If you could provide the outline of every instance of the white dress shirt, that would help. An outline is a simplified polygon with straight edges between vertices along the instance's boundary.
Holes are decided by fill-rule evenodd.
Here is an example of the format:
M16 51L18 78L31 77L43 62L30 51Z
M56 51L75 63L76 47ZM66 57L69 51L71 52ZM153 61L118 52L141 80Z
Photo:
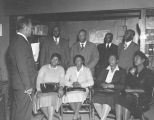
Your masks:
M106 43L106 48L109 46L110 49L112 43Z
M83 43L80 42L80 46L81 48L86 46L87 41L86 41Z
M57 37L57 38L53 36L53 38L57 45L58 43L59 45L60 37Z
M105 82L107 83L111 83L114 75L117 70L119 71L119 69L118 64L115 69L112 71L110 66L109 66L105 69L109 70L109 71L106 78Z
M132 41L128 41L130 42L125 42L124 47L125 50L128 48Z

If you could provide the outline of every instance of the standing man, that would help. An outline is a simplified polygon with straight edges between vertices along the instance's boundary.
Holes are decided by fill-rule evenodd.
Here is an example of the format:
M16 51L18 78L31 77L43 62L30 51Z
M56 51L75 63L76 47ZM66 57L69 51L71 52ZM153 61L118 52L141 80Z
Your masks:
M27 38L28 37L31 35L32 28L32 24L30 20L25 18L21 18L17 23L17 34L14 40L10 43L9 50L9 56L11 65L10 68L11 86L13 90L13 103L12 112L11 110L12 115L11 120L30 120L32 116L32 93L35 87L35 79L37 75L37 71L33 56L31 46Z
M52 33L52 35L47 37L43 40L43 43L40 50L40 67L46 64L49 64L50 62L50 58L53 53L57 53L61 55L62 59L62 61L61 65L66 69L67 69L70 63L69 62L70 58L69 49L69 41L65 39L60 36L60 28L58 26L54 26Z
M119 66L127 71L133 66L133 61L134 53L139 50L139 46L135 43L134 44L133 39L135 35L135 31L131 29L127 30L126 31L123 38L124 41L121 43L120 44L118 48L119 62Z
M73 45L71 51L71 62L73 65L73 60L74 56L78 55L82 55L85 59L85 65L89 68L90 68L91 71L94 75L94 70L96 69L94 69L99 59L99 55L98 50L95 44L88 41L86 37L87 37L87 31L83 29L81 29L78 34L77 39L78 37L78 42Z
M113 34L112 33L108 33L105 35L104 42L103 44L99 44L97 47L99 52L99 58L100 56L99 61L96 66L96 73L95 71L96 75L97 76L102 69L107 67L109 65L108 60L110 55L113 54L118 55L118 46L112 43L113 38Z

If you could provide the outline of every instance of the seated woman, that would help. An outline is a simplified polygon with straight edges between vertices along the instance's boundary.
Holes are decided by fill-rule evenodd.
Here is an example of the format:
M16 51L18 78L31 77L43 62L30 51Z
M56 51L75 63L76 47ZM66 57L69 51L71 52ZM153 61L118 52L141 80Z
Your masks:
M88 94L88 87L93 86L94 83L91 71L90 70L90 69L85 66L84 65L84 61L85 63L84 57L80 55L76 55L74 58L74 64L76 65L69 68L68 69L66 73L64 84L68 88L86 88L83 90L84 89L80 90L80 89L72 91L71 90L67 92L65 96L63 98L63 102L66 103L70 103L71 108L72 108L75 113L74 112L73 120L80 120L81 118L80 114L79 116L79 111L82 104L86 99Z
M59 64L61 60L61 56L59 54L55 53L51 56L51 63L43 66L42 67L39 72L38 74L37 81L37 89L38 101L38 105L41 109L48 120L52 120L53 119L53 115L55 110L57 106L57 101L59 101L59 95L60 95L64 92L62 92L62 88L59 88L59 93L57 92L42 93L41 90L40 84L41 85L43 83L56 83L61 85L61 81L64 79L64 75L65 73L64 68L59 65L57 64Z
M109 66L106 68L102 69L102 70L99 75L97 79L96 78L96 83L97 89L95 89L94 95L92 99L94 104L94 106L98 114L101 119L102 120L106 120L106 119L108 115L111 110L111 108L115 106L115 101L116 97L120 94L121 90L124 88L125 80L126 73L125 72L123 69L119 68L118 63L118 56L114 54L111 54L109 57Z
M137 113L141 118L141 111L138 111L136 106L143 106L145 107L150 101L152 96L152 92L154 80L154 76L153 72L149 69L147 68L148 62L148 60L144 53L140 52L142 51L137 51L134 56L134 65L136 66L130 69L126 79L126 93L123 94L119 97L118 98L116 102L117 102L116 109L116 114L117 120L129 120L131 116L131 112L133 114ZM137 89L139 91L143 93L136 92L134 93L127 93L128 89L133 90Z

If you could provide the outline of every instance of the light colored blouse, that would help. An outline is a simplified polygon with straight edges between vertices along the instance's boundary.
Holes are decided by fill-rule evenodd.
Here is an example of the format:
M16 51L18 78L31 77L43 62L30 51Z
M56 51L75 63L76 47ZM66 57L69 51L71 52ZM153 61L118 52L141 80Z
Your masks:
M63 67L61 66L57 66L56 68L52 68L50 64L46 64L48 65L44 65L40 70L38 74L37 80L37 84L36 88L37 86L37 91L38 91L42 90L40 88L40 84L43 83L51 83L49 82L60 83L61 85L61 81L65 78L64 77L65 72Z
M107 83L111 83L114 75L117 70L119 70L118 64L115 69L112 71L110 66L109 66L105 69L109 70L109 71L106 78L105 82Z
M91 71L90 70L90 69L84 66L82 66L82 68L78 71L76 66L73 66L69 68L68 69L65 76L65 81L64 79L63 84L66 86L73 87L73 85L71 85L75 82L79 82L81 86L81 87L85 88L91 86L93 86L94 83Z

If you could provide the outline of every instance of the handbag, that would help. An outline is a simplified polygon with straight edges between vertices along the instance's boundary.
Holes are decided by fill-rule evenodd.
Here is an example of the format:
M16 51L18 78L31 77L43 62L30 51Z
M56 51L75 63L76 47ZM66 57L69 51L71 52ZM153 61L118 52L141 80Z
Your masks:
M42 93L56 92L58 92L59 88L59 84L57 83L41 83L40 86Z
M67 87L66 92L77 91L81 91L86 92L86 89L85 88L77 87L70 87L72 88L68 88Z

